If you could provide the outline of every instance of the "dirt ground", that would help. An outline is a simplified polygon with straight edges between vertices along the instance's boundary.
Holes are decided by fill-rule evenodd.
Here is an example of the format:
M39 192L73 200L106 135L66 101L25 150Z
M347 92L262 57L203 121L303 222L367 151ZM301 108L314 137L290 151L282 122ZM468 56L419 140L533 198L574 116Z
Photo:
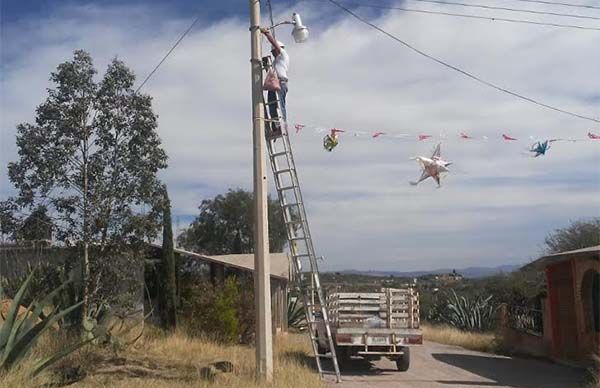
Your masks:
M411 366L407 372L398 372L394 363L384 359L370 363L360 359L352 360L349 368L342 372L344 381L340 384L329 383L329 388L390 388L394 387L411 388L464 388L488 387L501 388L507 387L524 388L575 388L582 387L584 376L583 370L534 359L513 358L467 350L460 347L427 342L423 346L413 347L411 351Z

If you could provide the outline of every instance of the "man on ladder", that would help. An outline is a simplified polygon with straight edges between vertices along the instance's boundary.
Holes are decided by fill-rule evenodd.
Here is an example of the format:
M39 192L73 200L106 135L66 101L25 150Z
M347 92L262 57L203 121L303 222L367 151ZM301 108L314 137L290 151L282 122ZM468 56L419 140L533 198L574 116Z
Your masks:
M273 67L279 79L280 85L280 90L278 91L279 99L283 121L287 123L286 101L286 97L288 89L288 82L289 56L286 51L283 43L278 41L273 37L268 28L261 28L261 31L266 37L272 46L271 52L274 58ZM277 104L269 104L269 115L271 119L275 119L279 117L277 110ZM281 128L279 123L272 123L271 127L274 135L277 136L281 136ZM268 102L270 103L276 101L278 96L275 91L268 91Z

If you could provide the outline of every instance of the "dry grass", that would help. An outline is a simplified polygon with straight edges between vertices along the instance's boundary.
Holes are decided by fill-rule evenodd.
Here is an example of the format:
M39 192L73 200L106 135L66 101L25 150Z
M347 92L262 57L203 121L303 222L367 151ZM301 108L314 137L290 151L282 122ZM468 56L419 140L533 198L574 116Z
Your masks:
M37 352L31 355L24 366L4 376L0 376L0 387L16 387L37 386L54 382L67 372L75 370L84 371L87 377L71 386L76 387L154 388L203 387L262 387L266 385L257 382L254 375L255 363L254 348L240 345L222 345L208 339L191 338L182 332L166 335L151 329L143 338L134 345L116 355L111 351L90 346L65 360L52 372L45 373L33 382L29 379L26 372L35 358L39 358L41 353ZM312 366L310 343L304 335L289 334L275 337L275 365L273 387L289 388L302 387L325 387ZM228 361L233 363L234 369L232 373L220 373L213 377L206 378L206 366L219 361ZM53 339L46 339L42 346L48 350L56 346Z
M444 325L421 325L425 341L426 340L446 344L460 346L467 349L491 353L497 351L498 346L498 342L494 333L481 333L465 332L450 326Z
M589 379L587 387L590 388L600 388L600 355L594 354L591 359L592 365L588 371L589 375Z

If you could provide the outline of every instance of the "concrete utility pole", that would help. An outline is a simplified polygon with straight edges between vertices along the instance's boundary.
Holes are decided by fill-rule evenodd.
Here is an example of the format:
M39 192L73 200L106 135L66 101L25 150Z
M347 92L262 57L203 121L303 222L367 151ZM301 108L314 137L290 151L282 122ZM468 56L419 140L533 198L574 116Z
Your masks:
M268 234L267 182L265 156L266 145L264 120L262 66L261 49L260 14L260 0L249 0L250 10L251 56L253 138L254 174L254 213L255 217L254 240L254 259L255 269L254 276L256 307L256 350L257 378L271 383L273 374L273 358L271 308L269 243Z

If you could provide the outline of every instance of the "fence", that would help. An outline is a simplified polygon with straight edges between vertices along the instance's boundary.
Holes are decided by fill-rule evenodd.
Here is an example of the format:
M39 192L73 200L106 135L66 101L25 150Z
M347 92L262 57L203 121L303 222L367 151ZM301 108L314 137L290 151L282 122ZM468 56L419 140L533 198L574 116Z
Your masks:
M521 306L510 306L508 309L508 324L511 328L531 334L539 336L543 336L543 318L542 311L537 309L533 309Z

